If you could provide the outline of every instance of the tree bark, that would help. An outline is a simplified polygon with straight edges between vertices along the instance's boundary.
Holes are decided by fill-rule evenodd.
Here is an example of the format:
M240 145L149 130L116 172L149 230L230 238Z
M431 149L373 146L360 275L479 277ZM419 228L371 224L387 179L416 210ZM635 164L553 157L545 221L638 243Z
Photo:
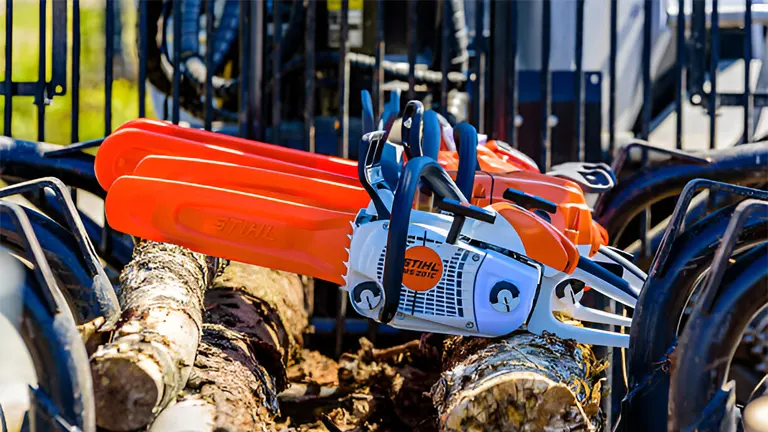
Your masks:
M443 355L443 374L430 391L437 412L441 431L580 431L598 430L601 423L599 408L601 388L600 375L607 365L597 360L589 347L546 334L541 336L522 331L502 339L488 339L452 337L445 340Z
M98 425L108 430L127 431L144 427L153 419L158 410L166 406L184 387L191 372L201 333L204 293L224 263L220 260L195 253L178 246L141 240L135 247L132 260L121 272L119 297L123 314L113 330L111 342L98 348L91 359Z
M149 430L170 432L179 431L266 431L274 429L274 419L279 413L277 396L288 384L286 368L299 358L304 332L308 326L313 286L312 280L292 274L233 262L215 281L205 298L206 310L204 319L202 340L198 349L193 371L186 388L173 405L160 414ZM186 423L178 422L179 418L189 419Z

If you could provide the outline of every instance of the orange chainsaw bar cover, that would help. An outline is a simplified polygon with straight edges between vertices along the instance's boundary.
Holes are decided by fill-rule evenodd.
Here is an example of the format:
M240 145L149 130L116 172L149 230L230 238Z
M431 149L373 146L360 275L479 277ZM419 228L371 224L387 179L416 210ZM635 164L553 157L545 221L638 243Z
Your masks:
M357 162L342 158L312 153L280 146L241 138L194 128L178 126L168 122L141 118L130 121L119 127L117 131L125 129L140 129L150 132L216 146L279 160L289 163L308 167L357 179Z
M365 190L358 186L350 186L308 177L222 162L170 156L148 156L139 163L134 172L134 176L178 181L250 193L340 212L355 214L367 206L370 200Z
M318 278L341 285L347 270L344 264L348 259L349 236L352 232L352 215L258 195L181 182L131 176L124 176L115 181L107 196L105 204L108 223L115 229L141 238L180 245L200 253Z
M100 184L107 192L118 177L132 174L139 162L148 155L168 155L213 160L238 164L316 178L353 186L360 186L356 176L352 178L339 174L251 153L246 153L236 150L136 129L122 129L106 138L98 150L95 163L95 173Z

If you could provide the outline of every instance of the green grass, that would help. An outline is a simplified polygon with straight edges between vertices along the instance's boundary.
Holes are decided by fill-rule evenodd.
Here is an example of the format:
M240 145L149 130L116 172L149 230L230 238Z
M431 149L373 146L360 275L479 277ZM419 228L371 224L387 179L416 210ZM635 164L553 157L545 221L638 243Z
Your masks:
M105 1L81 0L80 16L81 26L79 133L80 141L104 137L105 131ZM5 26L5 1L13 1L13 36L12 75L15 82L37 80L39 63L39 0L0 0L0 28ZM47 80L51 79L51 51L52 37L51 24L52 18L51 5L52 1L67 1L70 7L68 18L67 94L53 98L52 104L45 108L45 141L60 144L71 143L72 111L72 50L72 9L70 0L49 0L47 15ZM128 79L120 78L113 82L111 103L112 109L112 129L138 116L138 86L135 76ZM12 100L12 136L19 139L37 140L37 108L32 97L17 97ZM123 1L123 43L126 58L135 64L136 55L135 46L136 11L132 0ZM5 78L4 52L6 44L4 31L0 33L0 79ZM151 105L147 99L147 114L151 117ZM0 103L0 119L4 114L3 103Z

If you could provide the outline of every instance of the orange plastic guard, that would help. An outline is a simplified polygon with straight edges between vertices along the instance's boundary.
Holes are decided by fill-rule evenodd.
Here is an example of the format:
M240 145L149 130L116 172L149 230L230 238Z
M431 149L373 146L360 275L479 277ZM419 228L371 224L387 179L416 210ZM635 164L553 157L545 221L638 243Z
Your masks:
M343 285L342 275L346 273L344 262L348 260L349 236L352 232L351 222L353 218L350 214L333 211L258 195L174 181L130 176L124 176L115 181L106 198L106 213L109 224L117 230L142 238L180 245L200 253L314 277Z
M127 122L116 130L131 129L138 129L206 144L214 145L242 152L277 159L294 164L313 168L353 178L357 178L357 162L346 159L301 151L271 144L259 142L208 131L178 126L168 122L146 119L138 119Z
M369 204L370 198L362 187L344 185L323 180L223 162L170 156L148 156L141 161L132 174L139 177L164 179L215 187L260 195L354 215Z
M151 155L170 155L182 157L191 157L232 163L326 180L353 186L360 186L357 177L349 177L320 169L299 165L281 160L209 144L205 144L161 134L135 129L122 129L106 138L98 150L95 163L95 172L100 185L107 191L118 177L132 174L135 168L144 157Z

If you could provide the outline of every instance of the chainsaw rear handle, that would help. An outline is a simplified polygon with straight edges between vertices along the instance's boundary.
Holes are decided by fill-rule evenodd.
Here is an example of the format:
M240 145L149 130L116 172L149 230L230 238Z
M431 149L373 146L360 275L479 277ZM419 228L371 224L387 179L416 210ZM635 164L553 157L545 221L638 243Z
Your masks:
M424 106L420 101L414 100L410 100L407 104L403 112L401 127L401 138L408 160L425 155L421 147L421 128L422 118L424 114Z
M453 129L454 139L459 157L458 171L456 178L456 184L465 196L471 199L475 178L475 174L479 169L477 158L478 135L476 129L471 125L467 123L460 123Z
M359 181L370 197L374 205L379 219L386 219L390 217L390 211L379 194L379 189L390 189L391 186L387 180L385 173L391 171L399 171L397 166L388 167L382 166L382 162L387 163L398 163L387 158L381 159L386 143L385 137L387 133L381 129L364 135L361 139L358 154L358 173Z
M406 165L395 193L390 218L389 229L382 282L385 294L384 303L379 314L379 321L386 324L392 320L397 312L403 278L403 271L408 232L413 203L420 179L424 180L431 188L436 195L444 199L453 199L464 205L469 205L465 197L444 169L433 159L426 157L419 157L409 161Z

